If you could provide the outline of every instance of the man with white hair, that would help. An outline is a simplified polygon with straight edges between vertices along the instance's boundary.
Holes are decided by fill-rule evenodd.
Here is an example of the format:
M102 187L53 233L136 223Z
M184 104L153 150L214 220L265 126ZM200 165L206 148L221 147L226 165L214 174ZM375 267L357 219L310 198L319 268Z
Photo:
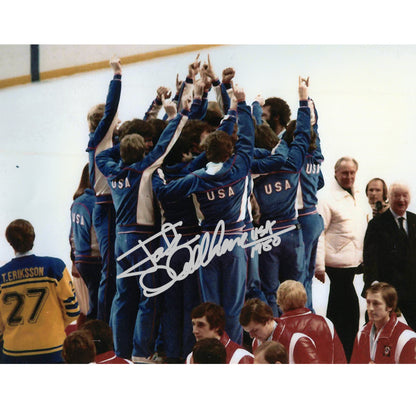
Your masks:
M394 286L398 293L398 306L412 330L416 330L416 214L407 211L410 201L410 190L406 184L396 182L391 185L389 189L390 208L385 212L369 222L364 241L364 292L374 281L386 282Z

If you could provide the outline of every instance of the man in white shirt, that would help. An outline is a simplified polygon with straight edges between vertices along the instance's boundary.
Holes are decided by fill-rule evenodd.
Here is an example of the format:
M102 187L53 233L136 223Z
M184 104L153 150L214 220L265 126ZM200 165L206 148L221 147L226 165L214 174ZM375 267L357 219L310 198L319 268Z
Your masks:
M349 361L352 351L354 340L359 327L359 319L360 315L358 297L353 283L355 275L361 273L363 241L367 224L366 203L354 186L358 163L355 159L348 157L341 157L334 166L336 180L328 190L326 197L318 196L318 210L324 221L324 230L321 235L318 243L315 276L320 281L325 282L325 272L330 280L330 289L328 301L327 316L333 323L344 348L347 361Z

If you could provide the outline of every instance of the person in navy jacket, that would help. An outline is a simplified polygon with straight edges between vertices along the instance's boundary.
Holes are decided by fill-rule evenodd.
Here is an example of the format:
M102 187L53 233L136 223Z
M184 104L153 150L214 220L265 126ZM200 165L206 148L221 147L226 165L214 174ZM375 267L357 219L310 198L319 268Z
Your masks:
M95 159L98 167L109 183L116 212L116 243L117 275L121 274L148 257L157 246L158 241L152 240L144 247L129 252L136 247L139 240L144 241L159 231L156 223L155 208L151 179L153 171L162 165L163 159L174 144L187 120L190 108L190 97L184 96L184 109L171 120L152 151L144 157L145 147L144 140L139 134L125 135L119 144L100 153ZM112 308L112 328L114 335L115 352L118 356L129 359L133 357L148 357L152 354L158 329L156 318L158 314L156 297L148 297L143 294L143 288L136 277L117 278L117 291ZM148 273L142 283L148 287L154 287L156 283L156 273ZM172 102L165 102L164 106L173 106Z
M238 139L233 150L233 145L229 135L222 131L216 131L210 134L206 141L207 145L206 156L209 162L204 168L195 171L182 178L161 186L157 194L162 198L166 195L173 199L186 197L195 193L203 218L201 222L202 233L201 240L206 242L207 234L213 238L211 245L220 244L220 235L214 231L223 225L227 239L232 240L242 236L245 224L249 186L249 171L253 154L254 144L254 125L251 115L250 107L245 103L245 94L242 88L234 86L233 92L237 101L238 131ZM214 256L209 263L201 267L201 286L203 300L217 303L224 307L227 319L226 330L232 340L241 344L242 336L242 329L237 318L244 303L247 272L247 257L245 248L235 243L233 248L219 256Z
M305 258L303 238L301 228L299 224L295 205L300 172L304 163L306 153L310 143L311 126L310 121L310 109L308 105L308 80L299 77L299 94L300 106L298 110L296 128L294 132L294 140L290 144L287 158L282 158L280 151L286 152L287 143L284 138L277 148L273 149L272 154L260 159L254 159L251 168L254 179L254 194L260 209L260 225L271 224L273 232L283 232L280 236L281 240L280 244L272 247L271 251L261 251L259 258L259 265L262 288L268 303L272 309L275 317L279 315L276 299L276 292L281 281L291 279L303 282L305 277Z
M112 303L116 288L116 263L114 255L115 233L115 213L109 186L105 178L96 165L96 157L104 150L112 147L116 127L119 121L117 113L121 92L121 83L122 71L120 60L115 57L111 59L110 64L114 72L114 76L110 84L105 104L99 104L90 109L87 118L90 132L88 146L86 150L89 155L89 169L90 181L96 196L96 204L93 214L93 223L97 235L102 261L101 279L98 296L98 304L97 317L109 323Z

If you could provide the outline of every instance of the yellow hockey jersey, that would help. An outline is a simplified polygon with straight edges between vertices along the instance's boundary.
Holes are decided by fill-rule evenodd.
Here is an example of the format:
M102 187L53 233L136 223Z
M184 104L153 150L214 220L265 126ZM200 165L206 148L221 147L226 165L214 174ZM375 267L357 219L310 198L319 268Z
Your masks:
M3 334L4 344L2 353L13 356L48 354L62 350L63 342L65 338L65 327L79 316L80 311L70 275L63 261L52 257L40 257L32 254L15 258L0 268L0 330Z

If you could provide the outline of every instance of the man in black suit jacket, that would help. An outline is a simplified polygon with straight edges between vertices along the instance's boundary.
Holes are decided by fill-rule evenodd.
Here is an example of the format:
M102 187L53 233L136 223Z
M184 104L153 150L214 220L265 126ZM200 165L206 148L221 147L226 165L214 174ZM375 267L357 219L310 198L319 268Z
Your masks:
M386 282L395 287L398 293L398 306L410 327L416 331L416 214L407 211L410 200L410 192L408 186L400 183L395 183L390 186L389 192L390 208L382 214L372 219L368 225L364 242L364 286L363 297L367 288L375 281Z

